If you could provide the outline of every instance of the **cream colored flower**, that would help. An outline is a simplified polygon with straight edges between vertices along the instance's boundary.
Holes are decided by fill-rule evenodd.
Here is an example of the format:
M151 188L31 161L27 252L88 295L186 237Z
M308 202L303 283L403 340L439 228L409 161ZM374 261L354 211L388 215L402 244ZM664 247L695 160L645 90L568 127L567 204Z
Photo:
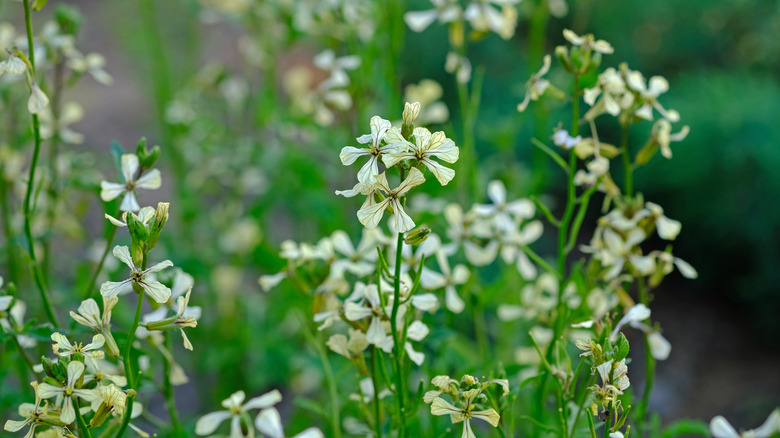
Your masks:
M404 16L404 20L411 30L415 32L422 32L431 24L438 19L439 23L449 23L458 19L462 14L462 10L457 1L451 0L430 0L434 7L434 9L418 11L413 11L407 12Z
M382 201L375 204L363 207L357 213L359 221L368 229L372 229L377 227L384 214L385 210L389 205L393 210L393 217L391 221L396 231L402 233L412 229L416 226L414 222L403 209L401 199L410 189L423 183L425 179L420 171L415 168L411 168L409 174L403 182L395 189L390 188L384 172L376 177L376 187L385 193L386 198Z
M104 356L104 352L99 350L104 346L105 339L100 333L93 336L92 342L86 345L79 343L72 344L67 338L67 337L57 332L51 334L51 338L55 343L52 347L53 352L60 357L67 357L75 354L79 354L83 356L98 359L102 359Z
M614 52L614 50L610 43L603 40L595 40L595 37L591 34L586 34L582 36L579 36L569 29L563 29L563 37L573 45L582 47L584 49L606 54L610 54Z
M636 116L653 121L652 111L654 107L663 117L671 122L675 122L679 121L679 113L673 110L666 110L657 100L660 95L668 91L669 87L668 81L661 76L654 76L650 78L648 86L644 77L639 71L629 71L626 76L626 82L628 86L639 93L643 100L643 105L635 112Z
M28 111L32 114L38 114L49 104L49 100L45 93L41 90L37 83L33 82L32 85L31 94L28 100Z
M381 144L390 129L394 129L389 121L377 116L373 116L370 121L371 133L357 138L358 143L363 144L369 144L369 148L358 148L350 146L344 147L340 154L340 158L344 166L353 164L360 156L366 155L370 157L368 161L362 166L357 175L359 183L366 185L373 185L379 172L378 167L378 162L381 155L390 152L396 152L400 149L398 144L391 144L383 145Z
M141 188L149 190L158 189L161 185L161 178L159 170L155 169L149 170L138 177L139 165L139 160L136 154L124 154L121 158L121 168L125 183L122 184L109 182L105 180L101 182L101 199L106 202L113 200L123 194L125 194L119 210L126 211L138 211L140 207L136 199L135 190Z
M46 383L41 383L38 387L38 394L43 399L47 399L57 397L57 401L61 408L61 414L60 418L63 423L69 424L75 421L75 410L72 401L73 397L78 397L88 402L92 402L98 395L95 389L86 389L76 388L76 384L83 374L85 369L84 363L76 361L71 361L67 367L67 382L64 387L56 386Z
M47 409L46 404L41 408L41 398L38 391L39 385L37 382L31 382L35 392L35 404L23 403L19 406L18 411L19 415L25 418L22 420L7 420L4 426L4 430L11 432L17 432L27 425L31 426L24 438L31 438L34 436L36 427L44 422L43 417L47 416Z
M3 73L7 73L11 75L20 75L25 73L27 69L27 66L23 60L17 56L12 54L9 58L4 61L0 62L0 77Z
M158 303L162 304L167 302L171 295L171 291L168 287L157 281L146 278L146 274L157 272L174 265L170 260L166 260L155 265L145 270L141 270L134 265L128 246L115 246L113 252L114 256L127 265L132 271L130 278L121 282L106 282L102 284L100 289L101 293L104 297L111 297L130 292L133 288L133 284L137 284L152 298Z
M407 143L410 150L401 152L388 153L383 156L383 162L388 168L394 166L399 162L405 159L416 160L426 166L434 175L441 185L447 185L454 177L455 171L440 164L431 158L435 157L449 163L454 163L458 160L459 154L459 148L455 145L453 141L445 136L444 132L440 131L433 134L425 128L415 128L414 132L415 144Z
M432 402L431 407L431 413L438 416L443 415L449 415L453 424L463 422L464 426L461 438L476 438L469 421L473 418L477 418L487 422L493 427L497 427L501 416L492 408L485 410L475 410L474 400L480 393L482 389L476 388L462 393L464 407L460 408L451 404L440 397L436 397Z
M272 406L281 401L281 395L278 390L274 390L261 396L251 399L244 404L245 394L243 391L236 392L227 399L222 402L222 406L228 410L214 412L204 415L197 420L195 429L195 433L202 436L212 434L224 420L231 419L231 438L242 437L254 437L254 432L250 425L248 425L248 434L244 435L242 431L241 420L242 414L253 409L264 409Z

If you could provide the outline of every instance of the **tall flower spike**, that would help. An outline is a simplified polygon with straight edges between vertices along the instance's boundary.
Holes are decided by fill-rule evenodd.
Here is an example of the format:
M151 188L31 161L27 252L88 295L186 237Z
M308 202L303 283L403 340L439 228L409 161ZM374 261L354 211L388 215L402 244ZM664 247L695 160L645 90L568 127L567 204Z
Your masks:
M130 278L121 282L106 282L102 284L100 289L101 293L104 297L111 297L131 291L133 284L137 284L158 303L162 304L167 302L171 295L171 290L161 283L155 280L150 280L146 278L146 274L160 271L174 265L170 260L166 260L155 265L145 270L141 270L135 266L127 246L116 246L113 251L114 256L126 264L132 271Z
M393 208L393 217L391 220L397 232L402 233L414 228L415 224L411 218L405 213L401 204L400 199L412 188L421 184L425 181L421 171L415 168L411 168L410 172L406 179L395 189L390 189L384 172L376 177L377 181L377 187L386 194L386 198L381 202L361 208L357 213L358 218L363 225L370 229L376 228L383 216L385 210L388 205Z
M121 168L125 183L124 184L101 181L101 199L106 202L113 200L123 194L125 194L119 210L126 211L138 211L140 207L136 199L135 193L135 189L140 188L149 190L158 189L161 185L161 178L159 170L153 169L143 174L136 180L136 174L139 168L139 160L136 154L124 154L121 158Z

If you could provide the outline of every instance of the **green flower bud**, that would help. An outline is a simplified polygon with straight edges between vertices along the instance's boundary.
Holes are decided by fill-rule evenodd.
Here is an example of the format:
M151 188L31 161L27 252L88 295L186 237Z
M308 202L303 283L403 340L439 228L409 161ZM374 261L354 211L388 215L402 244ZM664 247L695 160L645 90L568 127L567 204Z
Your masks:
M417 245L421 243L426 240L428 236L431 232L431 229L427 227L421 227L407 233L404 238L404 243L411 245Z
M83 17L77 8L71 6L57 5L57 6L54 12L54 16L60 31L64 34L77 36L83 21Z
M573 73L572 63L567 48L564 46L557 46L555 49L555 55L562 67L569 73Z

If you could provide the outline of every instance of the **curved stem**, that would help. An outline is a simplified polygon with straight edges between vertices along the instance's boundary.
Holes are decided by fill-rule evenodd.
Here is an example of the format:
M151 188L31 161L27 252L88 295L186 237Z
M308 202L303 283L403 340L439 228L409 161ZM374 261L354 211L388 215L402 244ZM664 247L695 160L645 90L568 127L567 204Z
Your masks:
M623 161L625 179L624 184L625 185L624 189L626 196L631 197L633 190L633 169L629 155L628 145L630 124L626 124L622 126L621 141L621 145L620 149L622 154L622 163Z

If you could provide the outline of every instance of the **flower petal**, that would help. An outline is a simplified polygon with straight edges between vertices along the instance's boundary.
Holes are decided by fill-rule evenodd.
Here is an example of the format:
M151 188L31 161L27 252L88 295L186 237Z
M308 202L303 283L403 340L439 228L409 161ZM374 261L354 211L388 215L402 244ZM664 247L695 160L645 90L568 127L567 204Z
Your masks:
M200 417L196 423L195 433L203 436L212 434L223 421L231 417L232 414L228 411L216 411L218 412L213 412Z

